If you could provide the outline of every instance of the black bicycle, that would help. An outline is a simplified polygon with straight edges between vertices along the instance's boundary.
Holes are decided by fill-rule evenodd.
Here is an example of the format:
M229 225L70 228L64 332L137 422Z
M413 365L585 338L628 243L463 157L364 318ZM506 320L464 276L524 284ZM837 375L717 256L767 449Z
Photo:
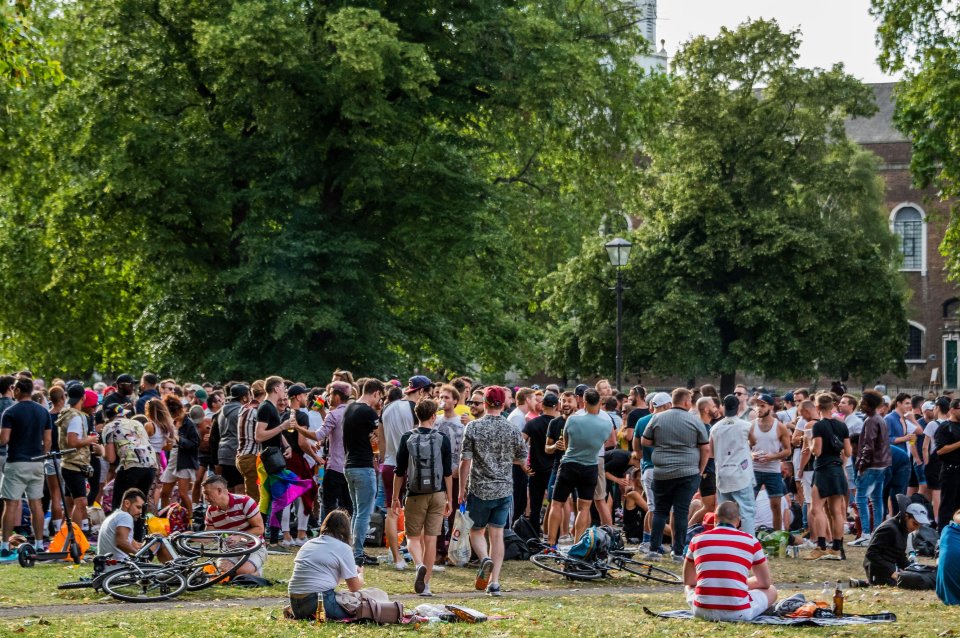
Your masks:
M532 553L530 560L539 567L573 581L591 581L612 576L610 572L621 570L654 581L669 584L682 584L682 579L677 574L652 564L632 559L633 552L625 549L616 549L608 551L591 559L572 558L567 552L549 549L545 544L533 540L527 544Z

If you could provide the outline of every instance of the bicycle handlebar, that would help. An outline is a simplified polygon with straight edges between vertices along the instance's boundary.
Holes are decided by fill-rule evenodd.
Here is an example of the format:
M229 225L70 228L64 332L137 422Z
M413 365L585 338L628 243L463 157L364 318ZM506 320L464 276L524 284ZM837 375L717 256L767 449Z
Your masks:
M31 458L31 461L40 461L52 459L57 458L62 458L63 456L77 453L78 450L74 449L61 451L57 450L53 450L46 454L34 457Z

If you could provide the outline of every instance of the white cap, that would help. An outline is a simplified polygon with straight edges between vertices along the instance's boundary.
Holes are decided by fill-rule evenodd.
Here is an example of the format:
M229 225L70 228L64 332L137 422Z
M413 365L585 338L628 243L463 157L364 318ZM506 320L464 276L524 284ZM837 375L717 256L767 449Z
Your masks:
M659 408L672 403L672 399L671 395L665 392L659 392L654 394L649 403L655 408Z
M931 401L926 401L922 406L922 411L933 411L937 408L936 407L935 403Z
M930 525L930 520L925 506L919 503L912 503L906 508L905 512L913 517L916 521L922 525Z

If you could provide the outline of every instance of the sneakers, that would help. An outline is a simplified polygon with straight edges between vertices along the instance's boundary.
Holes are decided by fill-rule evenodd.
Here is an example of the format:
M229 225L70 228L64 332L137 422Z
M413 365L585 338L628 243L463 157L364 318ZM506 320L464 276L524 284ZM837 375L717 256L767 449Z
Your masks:
M309 539L307 538L298 538L293 541L293 545L297 547L301 547L304 546Z
M844 558L841 551L826 549L814 548L807 556L803 557L807 560L844 560Z
M405 570L407 567L407 562L401 558L401 560L397 561L394 566L396 570L401 571Z
M673 562L678 563L683 563L685 559L686 558L682 555L678 555L671 552L671 558Z
M497 597L501 596L501 588L499 583L490 583L486 588L486 593L490 596Z
M439 564L435 564L433 567L432 572L435 573L441 573L445 571L445 567Z
M573 536L569 534L566 534L559 537L558 542L560 544L571 544L575 542Z
M18 553L16 550L6 549L2 549L0 552L0 563L10 562L18 560Z
M267 549L268 553L283 554L290 554L291 552L289 548L281 543L272 543L267 545Z
M654 561L658 561L662 559L663 555L658 552L653 551L649 551L643 554L642 554L641 558L645 561L649 562Z
M813 542L807 539L804 539L799 543L795 546L802 550L809 550L813 549L817 547L816 543Z
M433 597L434 595L431 591L429 587L429 585L428 585L417 595L424 597Z
M483 558L480 563L475 582L475 590L482 591L487 589L492 571L493 567L493 561L489 558ZM499 592L499 585L496 590Z
M854 540L847 543L848 546L855 547L864 547L868 545L871 538L871 534L862 534L861 536Z
M282 547L289 548L296 547L297 545L295 540L293 539L289 539L291 540L282 540L280 544Z
M415 593L422 594L426 588L425 578L427 574L427 568L423 565L418 565L416 568L416 574L414 588Z

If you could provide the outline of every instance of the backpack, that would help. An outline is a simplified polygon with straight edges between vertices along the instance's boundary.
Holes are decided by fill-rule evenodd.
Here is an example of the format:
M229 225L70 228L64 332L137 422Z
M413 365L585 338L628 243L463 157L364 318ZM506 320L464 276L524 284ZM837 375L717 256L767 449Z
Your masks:
M509 529L504 529L503 533L504 551L504 560L528 560L531 555L525 540L520 537L517 533Z
M409 455L409 461L407 471L407 489L413 494L429 494L444 490L442 448L443 436L440 432L431 429L427 434L415 430L409 437L406 444Z
M920 528L910 534L913 549L919 556L928 557L936 557L938 547L939 537L934 529L926 525L922 525Z
M928 518L932 521L936 519L932 504L925 496L919 493L915 493L909 497L910 501L910 504L917 503L922 504L927 512Z
M600 527L607 535L608 541L607 548L607 552L622 550L624 549L624 545L623 538L620 531L611 526L604 525Z
M530 540L539 540L539 537L534 527L528 518L524 516L520 516L513 524L512 529L525 543Z
M568 551L568 555L572 558L587 561L605 557L607 553L609 544L609 539L606 533L601 528L595 527L589 527L580 537L577 541Z

